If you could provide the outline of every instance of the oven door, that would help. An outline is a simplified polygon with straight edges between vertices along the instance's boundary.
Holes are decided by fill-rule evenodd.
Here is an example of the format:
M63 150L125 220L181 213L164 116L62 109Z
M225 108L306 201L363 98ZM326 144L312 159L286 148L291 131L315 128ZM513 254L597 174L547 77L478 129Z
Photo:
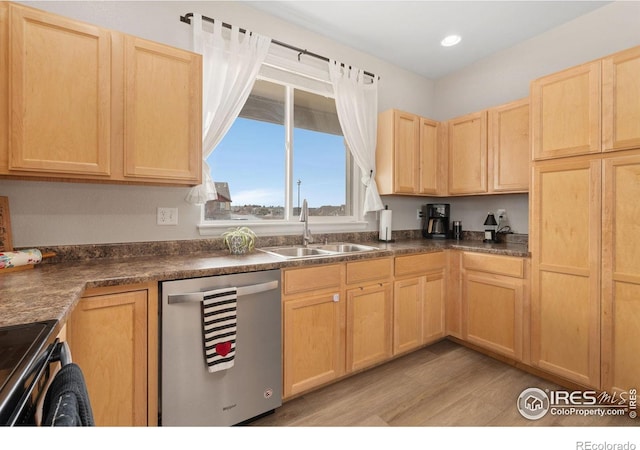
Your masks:
M58 341L53 332L56 322L50 321L8 327L0 329L0 425L7 426L61 425L93 425L93 418L83 377L79 367L71 362L71 357L67 343ZM69 410L69 405L73 406L74 410Z
M47 321L0 328L0 424L5 426L20 425L35 425L35 413L37 402L45 389L50 376L50 361L56 348L57 341L54 332L56 321Z

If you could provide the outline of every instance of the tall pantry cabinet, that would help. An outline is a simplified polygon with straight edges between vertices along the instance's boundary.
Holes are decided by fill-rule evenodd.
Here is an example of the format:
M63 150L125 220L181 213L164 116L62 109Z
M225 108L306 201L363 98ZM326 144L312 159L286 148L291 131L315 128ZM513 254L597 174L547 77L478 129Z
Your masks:
M533 266L531 315L532 362L540 368L586 386L599 387L600 365L600 296L599 277L601 208L600 193L601 186L600 161L585 159L580 161L566 160L552 163L536 164L533 170L530 245Z
M640 386L640 323L640 152L636 151L635 155L606 158L604 162L603 183L603 196L602 273L602 388L611 391L622 391Z
M533 160L530 225L530 249L532 253L532 287L531 352L534 365L583 385L610 391L623 391L640 385L640 364L637 357L640 347L637 336L640 326L640 193L640 46L536 80L531 85L532 105ZM564 120L566 129L574 130L569 138L555 127Z

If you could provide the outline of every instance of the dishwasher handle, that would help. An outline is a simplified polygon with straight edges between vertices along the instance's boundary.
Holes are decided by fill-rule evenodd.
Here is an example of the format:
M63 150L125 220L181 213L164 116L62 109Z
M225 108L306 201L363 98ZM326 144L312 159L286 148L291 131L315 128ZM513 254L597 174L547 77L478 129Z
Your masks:
M167 296L168 304L173 304L191 302L202 302L205 297L216 293L219 291L225 291L231 288L230 287L213 290L179 294L170 294ZM238 297L264 292L279 288L279 281L277 280L252 285L242 286L236 288Z

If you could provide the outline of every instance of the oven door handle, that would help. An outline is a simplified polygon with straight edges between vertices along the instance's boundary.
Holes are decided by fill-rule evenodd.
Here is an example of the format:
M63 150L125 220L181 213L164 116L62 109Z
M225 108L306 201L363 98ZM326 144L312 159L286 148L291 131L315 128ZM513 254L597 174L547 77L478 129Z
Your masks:
M192 302L202 302L206 296L219 290L224 290L230 288L220 288L220 289L198 292L178 294L170 294L167 296L168 304L172 304ZM248 295L264 292L279 288L279 280L274 280L269 282L238 287L236 288L238 297Z
M54 350L50 358L50 362L54 362L59 361L62 367L72 362L70 349L66 341L61 341L63 342L58 342L55 346Z
M8 425L12 426L16 425L21 413L26 409L28 403L31 399L32 394L38 385L48 372L49 368L49 364L53 361L56 350L60 344L57 337L54 342L41 354L37 361L35 370L32 373L33 377L21 398L13 414L8 421Z

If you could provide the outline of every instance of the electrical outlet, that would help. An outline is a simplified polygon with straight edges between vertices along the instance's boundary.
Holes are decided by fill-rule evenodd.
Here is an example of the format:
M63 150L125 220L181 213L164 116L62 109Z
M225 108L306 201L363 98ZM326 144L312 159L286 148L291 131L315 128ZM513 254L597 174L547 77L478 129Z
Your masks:
M506 217L506 210L504 209L498 209L496 214L498 219L503 216Z
M158 207L157 210L157 225L178 225L178 208Z
M422 217L422 211L421 209L417 209L417 215L416 217L418 221L420 221Z

